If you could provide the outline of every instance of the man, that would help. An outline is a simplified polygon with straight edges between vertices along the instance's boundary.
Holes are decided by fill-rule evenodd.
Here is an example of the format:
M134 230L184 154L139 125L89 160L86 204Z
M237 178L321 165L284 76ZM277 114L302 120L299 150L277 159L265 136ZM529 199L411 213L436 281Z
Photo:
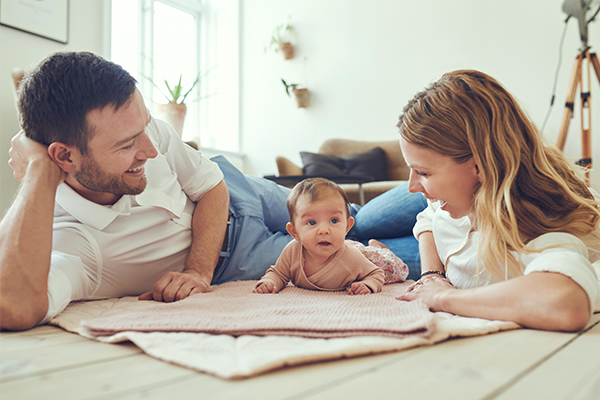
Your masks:
M40 63L25 79L19 91L19 115L23 131L13 137L9 163L21 185L17 197L0 224L0 328L13 330L26 329L47 321L66 307L70 301L136 295L143 300L176 301L197 293L210 292L210 285L238 279L259 279L291 239L285 230L288 216L285 201L289 190L262 179L244 176L221 156L213 162L183 143L171 127L151 117L133 78L119 66L88 52L53 54Z

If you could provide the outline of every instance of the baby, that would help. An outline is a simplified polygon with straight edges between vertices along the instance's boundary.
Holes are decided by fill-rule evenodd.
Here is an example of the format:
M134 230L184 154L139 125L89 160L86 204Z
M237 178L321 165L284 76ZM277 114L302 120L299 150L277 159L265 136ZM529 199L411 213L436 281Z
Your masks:
M286 227L291 236L295 239L287 245L274 266L270 267L254 289L253 293L276 293L285 288L290 280L297 287L315 290L337 291L346 289L352 295L375 293L380 292L385 280L384 271L363 255L371 253L382 259L381 252L373 248L366 247L359 243L345 240L346 234L354 224L354 219L349 216L348 201L343 190L335 183L323 178L310 178L297 184L288 197L287 204L290 220ZM390 264L388 256L387 265L394 264L394 280L405 280L409 268L386 248L377 246L377 248L392 255L398 262Z

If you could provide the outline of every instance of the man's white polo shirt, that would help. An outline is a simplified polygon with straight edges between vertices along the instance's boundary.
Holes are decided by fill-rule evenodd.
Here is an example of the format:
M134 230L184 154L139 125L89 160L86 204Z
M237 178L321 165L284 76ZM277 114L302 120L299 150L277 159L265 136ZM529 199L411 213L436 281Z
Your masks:
M145 169L148 183L144 192L136 196L123 195L113 206L103 206L85 199L64 183L58 187L55 206L53 233L53 247L48 285L49 307L44 323L64 309L70 301L85 299L96 299L140 294L149 290L167 271L181 271L185 265L192 239L191 222L196 202L224 178L218 166L181 141L173 129L166 123L152 119L146 130L158 152L157 158L146 160Z

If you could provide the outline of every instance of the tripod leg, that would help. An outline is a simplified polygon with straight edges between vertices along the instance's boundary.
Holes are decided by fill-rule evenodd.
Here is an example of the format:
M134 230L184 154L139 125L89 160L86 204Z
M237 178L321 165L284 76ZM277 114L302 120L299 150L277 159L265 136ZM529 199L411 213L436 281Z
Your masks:
M567 135L571 118L572 118L574 105L574 101L581 73L581 69L583 58L583 51L577 57L574 63L567 98L563 119L559 136L557 143L557 147L563 152Z
M581 107L581 119L582 141L582 159L577 163L585 169L585 174L586 184L589 184L589 168L591 168L591 102L591 63L592 65L591 57L588 57L587 62L587 93L584 89L584 81L583 64L582 67L582 71L580 77ZM586 119L586 113L587 115L587 122Z
M600 84L600 63L595 53L589 53L588 70L588 105L587 103L588 111L588 129L584 130L582 125L582 154L583 160L579 164L587 168L592 168L591 136L591 87L590 89L591 81L591 74L589 70L589 63L593 66L598 81ZM589 185L589 170L586 170L586 180ZM582 123L583 125L583 117L582 119Z
M590 53L589 58L590 56L590 62L591 62L593 66L599 83L600 83L600 63L596 54L597 53Z

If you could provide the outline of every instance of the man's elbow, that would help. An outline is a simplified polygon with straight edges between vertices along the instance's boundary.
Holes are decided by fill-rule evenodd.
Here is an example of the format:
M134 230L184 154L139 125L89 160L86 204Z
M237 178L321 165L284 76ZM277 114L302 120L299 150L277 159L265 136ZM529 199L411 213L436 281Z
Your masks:
M228 187L224 179L218 184L218 185L213 188L218 195L221 200L225 202L229 203L230 196Z
M45 301L41 301L34 305L16 305L12 302L4 298L0 297L0 329L5 330L18 331L30 329L39 324L45 316L48 308L47 297Z

